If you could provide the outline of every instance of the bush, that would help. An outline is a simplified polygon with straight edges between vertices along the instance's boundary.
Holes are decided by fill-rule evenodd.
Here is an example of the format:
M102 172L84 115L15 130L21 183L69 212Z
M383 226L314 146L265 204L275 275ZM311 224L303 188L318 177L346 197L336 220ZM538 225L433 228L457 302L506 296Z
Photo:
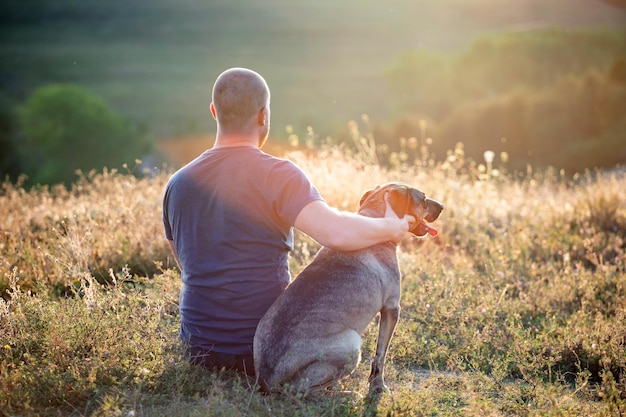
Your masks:
M11 98L4 94L0 93L0 177L7 176L12 179L16 178L20 170L19 161L14 157L17 152L16 136L17 128L17 116L14 108L14 104Z
M611 80L608 74L600 74L593 72L580 77L563 78L552 87L541 90L519 90L503 96L478 102L459 109L439 125L438 144L439 149L449 147L459 140L473 145L467 155L477 159L485 148L498 152L506 150L511 158L511 166L522 168L529 162L538 166L553 166L566 169L570 174L592 167L610 167L626 161L626 154L619 145L622 140L626 119L620 110L626 106L626 87Z
M426 139L420 121L428 121L428 135L434 139L431 151L440 159L458 142L465 142L467 155L477 161L485 149L509 152L511 168L522 169L529 163L535 166L564 168L570 173L594 167L607 167L626 162L626 154L618 147L626 119L622 110L626 104L626 63L622 52L626 46L624 31L576 31L546 30L541 31L490 36L479 39L465 53L445 57L418 50L402 55L387 73L397 116L391 127L378 128L381 133L376 135L380 143L387 144L399 137Z
M31 182L48 184L60 182L69 183L75 179L76 170L87 171L104 167L117 168L146 155L150 149L150 142L137 128L108 107L104 101L79 87L71 85L49 85L36 90L27 101L20 113L20 125L26 143L25 152L21 155L24 161L26 172L30 177Z

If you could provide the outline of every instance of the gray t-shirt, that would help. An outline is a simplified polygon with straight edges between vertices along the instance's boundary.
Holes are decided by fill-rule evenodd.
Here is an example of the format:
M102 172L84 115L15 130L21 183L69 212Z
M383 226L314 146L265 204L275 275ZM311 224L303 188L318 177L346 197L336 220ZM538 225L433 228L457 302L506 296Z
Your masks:
M174 174L167 184L163 201L163 220L166 238L173 240L183 268L182 278L183 284L180 296L181 338L193 346L228 354L252 354L252 340L259 320L289 282L288 254L293 248L293 225L297 216L306 205L322 198L302 170L290 161L274 157L250 147L210 149Z

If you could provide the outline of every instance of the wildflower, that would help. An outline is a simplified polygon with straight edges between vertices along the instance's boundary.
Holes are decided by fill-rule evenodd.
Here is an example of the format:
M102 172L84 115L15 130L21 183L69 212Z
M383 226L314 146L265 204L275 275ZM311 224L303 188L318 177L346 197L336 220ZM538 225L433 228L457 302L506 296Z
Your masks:
M484 158L486 163L490 164L493 162L495 155L496 154L492 151L488 150L489 151L485 151L483 155Z

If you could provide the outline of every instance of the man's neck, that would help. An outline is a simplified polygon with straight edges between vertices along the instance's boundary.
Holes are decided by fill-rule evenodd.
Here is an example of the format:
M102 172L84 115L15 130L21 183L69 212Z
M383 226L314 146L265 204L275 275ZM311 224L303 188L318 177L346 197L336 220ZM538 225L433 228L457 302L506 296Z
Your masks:
M241 147L245 147L258 148L258 139L247 135L221 134L218 133L213 148Z

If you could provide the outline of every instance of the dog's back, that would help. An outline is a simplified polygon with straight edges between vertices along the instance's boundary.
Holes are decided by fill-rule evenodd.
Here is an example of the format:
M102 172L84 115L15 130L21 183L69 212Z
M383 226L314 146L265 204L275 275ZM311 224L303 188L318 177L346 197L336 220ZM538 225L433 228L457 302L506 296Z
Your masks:
M343 252L322 248L312 263L305 268L270 308L259 324L254 341L254 351L255 369L262 387L266 391L285 383L295 383L303 376L304 370L309 363L327 358L331 361L343 349L340 355L348 362L347 367L356 366L360 352L360 336L374 316L387 304L397 305L400 297L400 276L394 244L386 243L358 251ZM352 346L353 351L345 351L347 346ZM343 367L344 363L333 366Z

